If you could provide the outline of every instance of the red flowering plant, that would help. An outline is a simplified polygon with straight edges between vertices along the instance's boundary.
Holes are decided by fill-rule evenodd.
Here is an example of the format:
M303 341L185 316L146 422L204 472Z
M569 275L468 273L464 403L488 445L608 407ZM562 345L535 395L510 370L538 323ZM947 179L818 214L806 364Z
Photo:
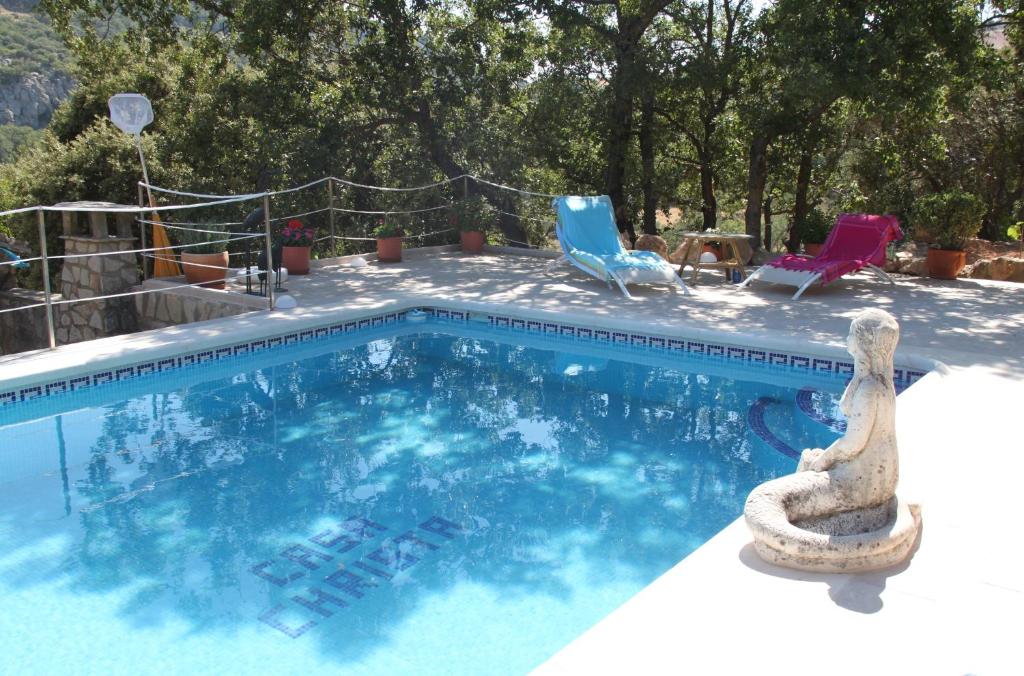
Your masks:
M305 227L301 221L297 219L293 219L288 221L285 227L281 232L279 236L279 241L283 246L300 247L308 247L314 245L316 230L311 227Z

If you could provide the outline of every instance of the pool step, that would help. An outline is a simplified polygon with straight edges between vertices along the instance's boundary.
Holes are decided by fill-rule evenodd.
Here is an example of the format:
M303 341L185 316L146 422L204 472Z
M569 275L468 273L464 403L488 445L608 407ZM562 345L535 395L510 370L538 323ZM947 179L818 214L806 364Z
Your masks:
M799 410L812 420L828 427L837 433L842 434L846 432L846 421L832 417L828 414L820 410L815 406L814 395L820 393L812 388L803 388L797 393L796 400Z

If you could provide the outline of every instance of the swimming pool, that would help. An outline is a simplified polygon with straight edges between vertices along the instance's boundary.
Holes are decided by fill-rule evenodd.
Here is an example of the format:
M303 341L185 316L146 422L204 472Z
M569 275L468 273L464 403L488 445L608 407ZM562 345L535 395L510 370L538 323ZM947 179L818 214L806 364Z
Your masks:
M614 345L584 345L550 336L514 336L496 329L429 323L366 327L360 334L289 345L72 391L0 407L0 591L4 600L0 672L153 673L521 673L539 664L734 520L752 486L793 469L792 449L826 445L839 434L834 403L844 378L784 368L769 372L740 364Z

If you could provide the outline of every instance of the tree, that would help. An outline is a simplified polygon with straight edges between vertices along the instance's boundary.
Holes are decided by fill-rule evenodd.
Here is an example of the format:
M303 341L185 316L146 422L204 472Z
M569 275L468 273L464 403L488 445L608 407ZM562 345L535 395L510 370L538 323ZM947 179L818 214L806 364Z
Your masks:
M241 104L252 107L252 119L277 135L267 147L277 150L273 159L284 166L277 180L345 172L360 182L426 182L440 174L450 180L468 173L482 173L500 180L514 180L523 173L523 164L515 162L515 145L499 156L490 153L495 135L510 140L505 130L517 128L507 112L523 94L520 87L533 66L529 56L533 27L504 25L477 15L469 5L454 6L444 1L407 3L396 0L375 0L362 4L320 3L302 7L286 1L251 3L240 0L200 0L194 3L160 0L144 3L92 0L50 0L45 6L71 42L79 41L69 29L77 12L96 18L116 9L134 22L134 30L162 42L192 41L200 33L222 41L228 54L244 57L267 89L247 92ZM481 192L505 213L500 225L510 240L525 241L525 233L514 213L514 200L485 184L467 184L469 192Z
M859 0L841 4L820 0L780 0L758 19L764 45L752 76L759 93L745 99L744 109L752 131L748 154L747 204L745 213L746 233L752 236L755 248L761 246L761 212L767 167L766 159L769 146L780 138L803 131L819 121L841 98L882 108L899 109L915 98L924 97L942 81L944 75L964 67L977 42L974 6L962 0L930 0L906 4L897 0Z
M750 3L746 0L707 0L703 2L674 5L667 11L673 20L657 41L662 52L668 54L670 74L663 83L657 109L670 128L682 134L692 147L694 159L690 160L699 170L703 230L717 227L718 201L716 197L717 169L728 143L723 137L721 119L740 91L752 55L753 27Z
M628 3L617 0L531 0L526 6L545 15L556 29L566 32L585 29L610 53L611 66L606 83L610 93L603 141L605 160L605 186L614 208L619 229L628 232L632 241L636 239L633 210L629 206L627 198L627 179L628 159L634 136L634 120L636 104L642 93L642 86L649 75L645 70L642 55L645 35L657 18L672 0L638 0ZM503 10L503 14L513 20L521 19L522 13Z

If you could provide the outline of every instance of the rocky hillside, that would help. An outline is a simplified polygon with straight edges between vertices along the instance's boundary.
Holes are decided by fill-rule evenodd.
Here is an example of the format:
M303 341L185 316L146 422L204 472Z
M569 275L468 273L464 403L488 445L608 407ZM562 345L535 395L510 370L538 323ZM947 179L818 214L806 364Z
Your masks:
M39 129L47 125L57 105L68 96L74 84L68 72L69 54L60 39L52 30L43 17L33 12L36 2L32 0L0 0L0 124ZM15 137L10 133L0 133L4 137Z
M67 97L73 85L73 81L67 74L59 72L42 73L32 72L18 77L0 79L0 124L8 124L39 129L47 125L57 105Z

